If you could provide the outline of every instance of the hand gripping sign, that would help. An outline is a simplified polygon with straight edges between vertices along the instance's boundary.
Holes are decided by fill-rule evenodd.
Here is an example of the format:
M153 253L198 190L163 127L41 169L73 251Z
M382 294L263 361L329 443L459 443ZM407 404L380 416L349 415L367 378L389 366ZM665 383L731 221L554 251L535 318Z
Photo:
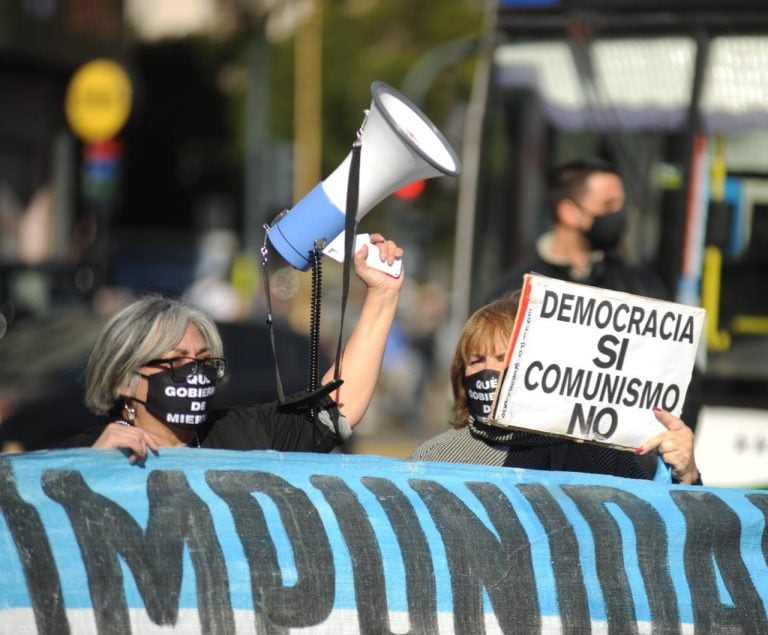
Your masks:
M525 278L515 324L505 360L505 367L494 398L492 416L494 424L601 443L620 448L635 448L664 429L651 410L657 406L679 417L690 380L705 316L705 309L528 274Z

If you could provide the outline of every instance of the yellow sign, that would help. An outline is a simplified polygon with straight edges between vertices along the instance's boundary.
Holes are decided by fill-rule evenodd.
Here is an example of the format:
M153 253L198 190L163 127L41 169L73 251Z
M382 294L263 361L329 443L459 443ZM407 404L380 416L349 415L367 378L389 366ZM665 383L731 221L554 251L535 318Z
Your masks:
M65 109L68 122L74 133L86 142L95 142L113 138L125 124L130 112L132 97L132 89L129 77L122 67L115 62L107 59L95 59L85 64L77 70L69 84L66 96Z

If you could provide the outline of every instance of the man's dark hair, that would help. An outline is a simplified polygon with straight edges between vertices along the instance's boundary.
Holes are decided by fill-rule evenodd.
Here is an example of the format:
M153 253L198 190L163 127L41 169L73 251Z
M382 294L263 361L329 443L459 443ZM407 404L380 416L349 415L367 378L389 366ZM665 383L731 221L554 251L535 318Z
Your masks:
M553 168L549 175L547 182L548 206L552 215L556 218L556 207L558 202L563 199L569 199L577 201L586 193L586 183L590 176L596 173L604 173L613 174L621 178L617 169L611 162L595 157L589 157L568 161Z

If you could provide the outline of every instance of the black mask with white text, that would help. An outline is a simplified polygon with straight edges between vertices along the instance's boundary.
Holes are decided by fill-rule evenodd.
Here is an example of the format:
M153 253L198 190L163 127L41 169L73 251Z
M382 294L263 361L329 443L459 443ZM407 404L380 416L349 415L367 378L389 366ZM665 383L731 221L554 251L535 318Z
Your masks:
M583 233L593 250L610 251L617 249L623 236L626 224L626 215L624 210L622 209L616 211L593 217L593 222L589 230Z
M488 369L484 369L473 374L463 377L463 385L466 392L467 403L470 415L475 422L484 423L488 421L491 412L491 408L500 372Z
M202 365L198 365L198 372L191 374L185 374L194 370L195 361L174 370L177 376L185 375L185 381L181 382L174 381L169 370L149 375L141 375L148 383L147 401L143 402L148 412L165 423L185 428L196 428L207 420L209 407L215 393L216 378L213 371Z

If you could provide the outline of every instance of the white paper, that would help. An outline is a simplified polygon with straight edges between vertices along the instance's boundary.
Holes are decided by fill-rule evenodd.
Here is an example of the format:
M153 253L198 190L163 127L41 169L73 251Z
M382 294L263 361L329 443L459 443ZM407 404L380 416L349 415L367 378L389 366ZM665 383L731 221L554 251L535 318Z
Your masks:
M402 259L396 259L391 266L385 261L381 261L378 246L371 242L369 233L365 233L355 235L355 245L354 250L356 254L364 245L368 245L368 255L366 259L366 264L370 267L388 274L395 278L399 277L402 270ZM339 262L343 262L344 258L345 242L345 232L342 232L328 244L323 251L324 254Z

